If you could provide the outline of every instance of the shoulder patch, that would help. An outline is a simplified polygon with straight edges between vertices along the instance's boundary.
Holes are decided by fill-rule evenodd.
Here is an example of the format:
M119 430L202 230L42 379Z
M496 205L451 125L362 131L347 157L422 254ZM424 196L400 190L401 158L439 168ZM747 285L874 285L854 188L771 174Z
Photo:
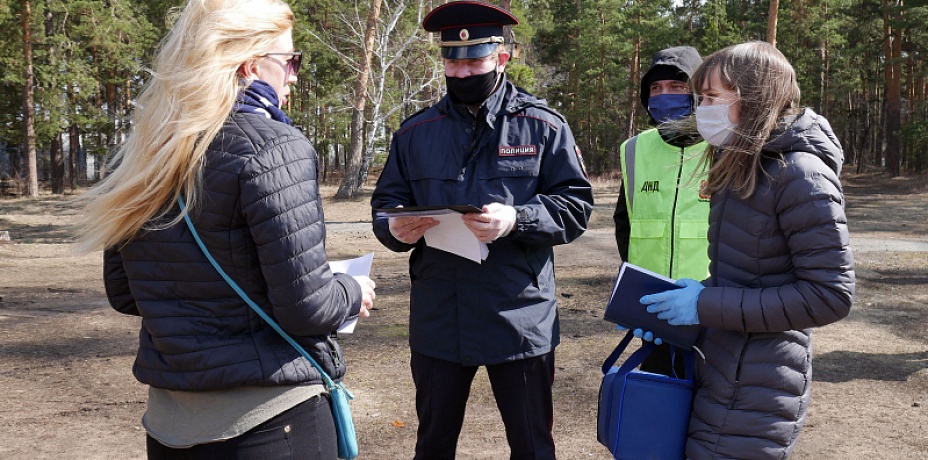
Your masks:
M579 146L575 145L574 147L578 162L585 177L589 180L589 176L586 169L584 160L583 159Z
M407 124L410 120L423 113L432 107L433 106L427 106L423 108L414 113L409 116L404 120L401 122L400 126L403 126Z
M548 106L544 100L533 99L535 100L527 100L515 101L518 103L511 104L507 108L508 112L513 115L518 115L525 112L530 109L537 109L552 117L562 124L567 124L566 118L556 110Z
M567 123L566 119L561 113L556 110L545 104L543 105L535 105L534 107L545 111L551 114L557 118L563 123Z

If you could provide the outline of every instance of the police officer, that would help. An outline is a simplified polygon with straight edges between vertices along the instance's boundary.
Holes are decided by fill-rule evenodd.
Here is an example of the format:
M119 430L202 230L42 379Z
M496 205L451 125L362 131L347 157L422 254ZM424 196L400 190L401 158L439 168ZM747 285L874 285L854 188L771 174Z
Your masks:
M649 114L650 125L658 125L625 141L620 148L622 176L623 180L614 214L616 240L621 258L628 262L675 279L682 278L705 279L708 275L708 225L709 199L700 195L698 189L706 173L699 169L699 157L708 145L697 136L678 135L673 122L692 114L696 99L688 87L688 79L703 60L693 47L681 46L662 50L653 55L652 64L640 82L640 101ZM641 368L646 371L670 375L671 357L668 345L661 345L646 359Z
M472 381L480 365L486 369L506 431L512 459L554 459L552 389L554 369L554 351L560 340L554 283L553 246L569 243L584 233L592 210L593 196L574 138L564 118L537 98L508 82L504 70L511 56L503 44L503 26L519 23L515 17L505 10L486 3L468 0L444 4L431 11L422 22L425 30L439 33L448 92L438 103L407 119L393 135L389 157L372 197L373 208L468 204L482 207L482 212L462 216L465 225L481 241L489 244L489 256L480 263L428 246L422 236L439 221L426 217L374 218L373 228L378 239L391 251L412 251L409 338L419 426L414 459L453 459Z

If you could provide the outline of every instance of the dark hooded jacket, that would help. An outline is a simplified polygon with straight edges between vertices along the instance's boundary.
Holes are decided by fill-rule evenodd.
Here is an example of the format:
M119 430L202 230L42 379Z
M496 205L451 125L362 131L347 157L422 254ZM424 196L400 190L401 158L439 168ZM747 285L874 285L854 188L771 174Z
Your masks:
M328 267L325 250L325 230L321 199L318 192L316 154L306 138L294 127L252 113L240 113L230 117L208 148L203 169L199 205L191 208L191 219L206 247L228 275L315 358L335 380L346 372L341 352L328 334L360 310L362 293L359 284L347 274L333 274ZM222 278L200 250L184 221L165 229L145 231L125 245L104 251L106 293L113 308L123 313L142 316L139 349L132 371L138 380L153 387L173 390L204 391L251 385L263 386L323 383L318 371L248 306Z
M684 81L688 81L698 66L702 63L702 59L695 48L687 46L678 46L659 51L653 56L651 65L642 78L640 84L640 100L643 108L647 111L650 94L650 85L656 80L674 79ZM650 124L655 125L659 124L649 114Z
M843 192L838 178L843 161L843 151L827 120L808 109L787 122L785 129L773 134L763 150L764 160L756 191L746 199L726 189L711 196L709 240L710 274L698 299L699 322L706 330L698 345L706 357L697 359L697 386L690 423L686 455L693 460L724 459L785 459L791 454L805 419L810 400L811 368L811 328L831 324L849 314L855 290L854 261L849 240Z

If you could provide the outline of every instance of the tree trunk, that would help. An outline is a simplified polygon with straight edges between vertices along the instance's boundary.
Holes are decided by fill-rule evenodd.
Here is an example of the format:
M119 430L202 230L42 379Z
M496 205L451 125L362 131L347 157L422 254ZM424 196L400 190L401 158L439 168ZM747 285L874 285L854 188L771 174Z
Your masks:
M24 134L23 145L25 152L24 158L27 177L25 194L32 197L38 197L39 192L37 174L37 157L35 141L35 118L34 95L35 78L33 70L33 58L31 42L31 9L30 0L23 1L22 26L24 51L25 79L23 93L23 130Z
M50 158L51 190L53 194L63 194L64 190L66 169L65 154L63 150L63 137L62 132L58 131L54 136L50 148ZM48 63L51 68L57 68L57 58L58 54L55 42L52 38L54 34L53 22L54 18L50 4L52 0L46 0L45 5L44 18L45 34L50 44L48 51Z
M776 41L778 21L778 12L779 0L770 0L769 9L767 28L766 41L775 47L776 47Z
M114 151L118 143L118 126L117 121L118 106L116 86L112 83L114 76L112 72L108 74L107 82L105 84L105 94L108 118L110 129L107 133L107 146L109 151Z
M860 95L857 91L847 94L843 102L846 104L847 112L851 115L841 132L839 139L847 139L844 141L845 153L845 161L849 164L858 164L857 158L858 156L858 144L862 134L852 127L856 125L856 120L859 109L857 99Z
M625 138L630 138L636 134L636 125L635 120L640 101L639 95L640 85L632 84L626 94L626 100L629 101L629 116L625 128ZM634 82L640 82L641 42L640 36L637 36L633 46L633 52L629 64L629 81Z
M75 124L71 124L69 127L69 152L68 159L70 167L69 181L70 188L73 190L78 184L79 177L84 170L84 168L78 166L78 161L80 154L80 134L79 127Z
M829 116L829 91L828 91L830 75L830 58L828 50L829 45L827 39L823 41L820 47L821 70L820 73L820 84L819 88L820 92L820 100L821 114L827 119Z
M893 3L889 0L884 0L883 4L884 10L884 33L885 41L884 45L885 61L884 72L885 78L884 82L885 88L885 169L893 177L898 176L900 172L900 164L901 160L899 134L901 119L901 96L900 92L901 52L901 38L899 29L891 24L892 17L891 8Z
M367 96L367 89L370 73L376 27L379 20L382 0L371 0L371 5L367 19L364 46L362 51L363 55L360 64L359 74L356 81L354 94L355 100L353 105L351 122L349 156L346 166L346 172L335 198L350 198L357 195L361 187L363 155L365 111Z
M53 138L50 148L51 172L52 179L51 182L51 192L54 194L64 194L64 175L65 167L62 143L62 135L59 131Z

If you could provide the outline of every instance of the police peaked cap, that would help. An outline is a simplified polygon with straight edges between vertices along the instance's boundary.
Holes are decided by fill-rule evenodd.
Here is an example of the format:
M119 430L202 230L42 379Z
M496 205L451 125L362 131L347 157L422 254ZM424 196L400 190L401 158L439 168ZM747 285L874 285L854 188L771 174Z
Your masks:
M447 3L434 8L423 20L422 27L429 32L440 32L440 45L443 58L451 59L471 59L484 57L490 54L504 41L503 26L518 24L518 19L503 8L485 2L472 0L461 0Z

